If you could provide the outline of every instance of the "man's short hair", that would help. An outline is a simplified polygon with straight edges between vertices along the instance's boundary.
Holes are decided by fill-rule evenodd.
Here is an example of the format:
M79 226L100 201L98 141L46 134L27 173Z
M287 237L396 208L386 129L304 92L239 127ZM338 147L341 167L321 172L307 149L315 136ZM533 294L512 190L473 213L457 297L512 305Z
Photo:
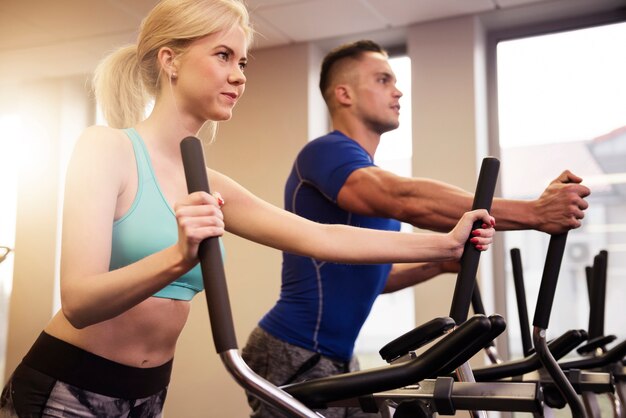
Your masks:
M369 40L360 40L355 42L344 44L337 47L332 50L327 54L322 62L320 76L319 87L323 97L327 102L326 91L331 83L332 75L332 70L336 67L337 63L346 59L359 59L365 52L376 52L387 56L387 52L379 45L373 41Z

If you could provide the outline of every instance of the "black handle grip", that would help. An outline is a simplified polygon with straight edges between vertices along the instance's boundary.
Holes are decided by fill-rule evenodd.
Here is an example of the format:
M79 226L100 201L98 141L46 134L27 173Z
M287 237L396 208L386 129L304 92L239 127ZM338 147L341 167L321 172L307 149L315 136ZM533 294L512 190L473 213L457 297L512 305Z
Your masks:
M486 315L479 286L477 282L476 284L475 282L472 294L471 302L472 308L475 314ZM494 336L480 348L491 347L495 347L495 341L494 343L495 336Z
M537 300L533 325L544 330L548 328L549 321L557 284L561 264L567 239L567 232L559 234L552 235L550 239L542 276L540 288Z
M592 271L592 278L590 298L590 310L588 330L590 340L604 335L605 306L606 290L606 279L608 255L607 250L602 250L599 254L595 256Z
M468 237L461 260L461 266L459 274L458 274L449 316L454 319L457 324L463 323L467 318L476 276L481 251L477 250L470 242ZM487 157L483 159L472 206L472 210L479 209L485 209L490 210L497 181L500 163L499 160L493 157ZM480 228L483 223L479 221L474 224L473 229Z
M475 314L479 314L486 315L484 306L482 300L480 289L478 285L478 283L476 283L473 289L472 297L471 302L472 308Z
M585 276L588 293L589 302L591 307L592 301L592 294L593 272L593 268L590 266L585 266Z
M228 293L226 280L221 251L218 237L213 237L204 240L200 245L198 255L200 260L213 337L217 353L221 353L231 349L237 349L237 344ZM210 194L210 189L207 176L202 145L199 139L191 136L183 139L180 144L188 192L204 191Z
M523 350L524 355L529 355L533 347L532 344L526 298L524 281L520 250L517 248L510 249L510 252L515 290L517 303Z
M390 362L410 352L418 349L443 335L455 326L454 320L448 317L439 317L427 322L400 336L388 343L378 351L383 360Z
M467 362L479 351L484 348L495 345L492 341L501 334L506 328L506 323L503 317L496 314L488 317L491 324L490 330L479 336L473 341L458 351L460 352L451 355L448 363L434 374L428 377L433 379L439 376L444 376L450 374Z

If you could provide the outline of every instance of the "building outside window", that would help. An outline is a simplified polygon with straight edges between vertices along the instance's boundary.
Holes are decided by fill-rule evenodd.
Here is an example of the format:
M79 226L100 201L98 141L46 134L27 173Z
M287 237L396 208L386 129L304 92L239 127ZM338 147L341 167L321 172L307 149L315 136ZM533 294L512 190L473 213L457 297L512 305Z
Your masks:
M585 267L592 265L594 256L602 250L608 251L608 269L605 317L605 334L615 334L619 343L626 337L626 317L623 305L626 288L626 79L626 23L615 23L602 26L503 41L497 45L497 82L499 141L502 162L500 176L503 197L515 199L537 198L550 181L566 168L582 178L593 193L587 199L590 205L580 228L569 232L548 331L548 338L553 338L570 329L588 329L589 306ZM509 347L512 359L522 357L520 331L509 254L511 248L520 248L525 279L526 295L531 327L549 236L535 231L516 231L503 234L505 249L507 315Z

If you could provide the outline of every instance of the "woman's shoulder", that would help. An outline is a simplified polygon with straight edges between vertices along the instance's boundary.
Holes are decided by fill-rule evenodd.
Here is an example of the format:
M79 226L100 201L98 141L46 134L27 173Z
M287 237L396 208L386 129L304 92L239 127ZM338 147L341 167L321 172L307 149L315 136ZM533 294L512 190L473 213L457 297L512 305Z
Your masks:
M124 130L107 127L108 126L93 125L85 129L77 141L77 149L89 152L97 152L103 157L107 155L115 156L119 156L119 153L124 153L133 148L127 135Z
M90 126L84 130L76 142L72 153L71 164L81 170L101 170L109 171L113 168L123 171L123 168L133 166L134 156L132 144L123 130L102 126Z
M86 128L79 139L96 142L106 141L107 144L113 144L117 143L125 138L128 140L127 135L123 129L112 128L107 126L99 125L93 125Z
M69 165L68 179L74 179L80 183L88 178L92 181L100 181L121 184L134 165L134 157L132 144L123 130L100 126L90 126L84 130L76 142Z

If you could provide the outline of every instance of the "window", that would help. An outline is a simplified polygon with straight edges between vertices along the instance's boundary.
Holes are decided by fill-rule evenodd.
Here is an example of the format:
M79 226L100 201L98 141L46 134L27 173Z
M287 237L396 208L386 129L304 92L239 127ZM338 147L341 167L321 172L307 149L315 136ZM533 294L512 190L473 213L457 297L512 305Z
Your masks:
M355 351L361 363L361 367L366 368L381 364L382 360L378 354L379 349L390 341L413 328L415 324L413 288L408 288L400 291L382 295L378 297L367 320L364 325L356 342ZM401 106L400 125L398 129L385 133L381 138L381 142L376 152L375 161L379 167L403 176L411 176L412 172L411 166L412 148L411 131L411 100L410 95L411 89L410 80L411 74L410 59L405 56L390 58L389 62L397 78L397 86L403 95L400 101ZM406 231L413 230L410 225L403 224L402 229Z
M497 46L499 137L502 164L500 177L503 197L525 199L538 197L549 182L566 168L581 177L592 192L582 227L569 233L547 337L553 338L570 329L587 328L589 311L588 297L584 268L592 264L594 255L604 249L608 251L608 270L605 318L605 333L618 335L618 342L626 338L626 323L621 300L626 292L626 113L626 56L623 52L626 44L626 22L499 42ZM530 322L532 320L549 237L536 231L518 231L503 233L506 259L508 336L511 357L521 357L521 340L509 258L510 248L520 248L524 272Z

